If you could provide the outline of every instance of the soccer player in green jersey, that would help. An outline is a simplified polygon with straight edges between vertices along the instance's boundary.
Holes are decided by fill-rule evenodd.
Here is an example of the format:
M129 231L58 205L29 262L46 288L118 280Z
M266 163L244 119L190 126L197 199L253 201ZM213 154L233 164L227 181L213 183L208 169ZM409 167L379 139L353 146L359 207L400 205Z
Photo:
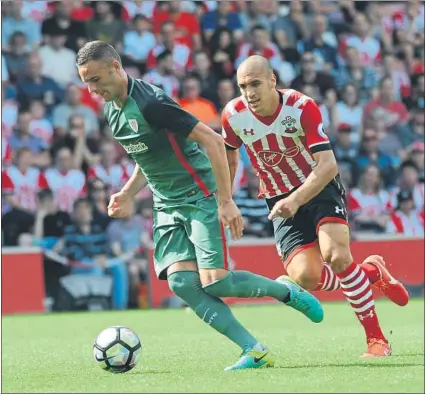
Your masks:
M230 271L227 266L228 254L223 226L228 227L234 239L242 237L243 225L241 215L232 198L230 177L223 138L180 107L160 89L143 81L133 79L123 70L120 57L113 47L101 41L92 41L83 46L77 56L77 65L80 77L88 86L90 92L100 95L106 102L104 113L115 140L119 142L136 163L135 171L121 191L111 197L108 212L111 217L124 217L128 215L133 197L148 184L154 194L154 265L159 279L168 281L170 289L185 302L203 321L238 345L243 350L240 360L225 370L268 367L274 365L274 356L251 335L236 319L227 305L221 301L220 297L259 297L270 296L301 312L316 323L323 320L323 310L317 299L291 281L277 281L245 271ZM204 147L207 155L200 150L198 144Z

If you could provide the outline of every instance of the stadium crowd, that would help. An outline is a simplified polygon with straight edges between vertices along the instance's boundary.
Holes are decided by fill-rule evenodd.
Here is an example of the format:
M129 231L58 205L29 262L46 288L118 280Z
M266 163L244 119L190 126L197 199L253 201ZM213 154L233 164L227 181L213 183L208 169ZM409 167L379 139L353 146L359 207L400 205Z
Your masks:
M424 4L415 0L401 2L340 0L282 1L273 0L201 1L97 1L63 0L59 2L13 0L2 3L2 245L42 245L79 264L96 259L103 268L116 259L131 262L128 266L136 278L146 267L146 251L152 244L152 198L148 188L139 193L132 218L113 221L105 214L109 195L120 188L133 171L133 164L113 139L103 117L101 98L90 94L79 79L75 65L76 52L86 41L99 39L108 42L120 51L124 68L130 75L161 87L184 108L219 133L221 128L220 113L226 103L239 94L235 79L236 67L250 54L260 54L268 58L276 73L279 88L292 88L307 94L319 104L327 133L332 142L346 189L353 232L393 233L424 236ZM245 219L245 236L273 236L264 201L257 199L258 181L243 150L233 193Z

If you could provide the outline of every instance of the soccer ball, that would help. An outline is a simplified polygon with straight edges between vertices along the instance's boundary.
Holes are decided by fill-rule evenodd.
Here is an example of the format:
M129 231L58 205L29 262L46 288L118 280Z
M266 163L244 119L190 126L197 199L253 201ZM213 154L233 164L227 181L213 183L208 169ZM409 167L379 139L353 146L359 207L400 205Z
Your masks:
M93 346L93 353L95 360L101 368L107 371L115 373L122 373L127 372L134 368L140 359L141 353L141 342L137 335L130 329L122 326L112 326L103 330L96 339Z

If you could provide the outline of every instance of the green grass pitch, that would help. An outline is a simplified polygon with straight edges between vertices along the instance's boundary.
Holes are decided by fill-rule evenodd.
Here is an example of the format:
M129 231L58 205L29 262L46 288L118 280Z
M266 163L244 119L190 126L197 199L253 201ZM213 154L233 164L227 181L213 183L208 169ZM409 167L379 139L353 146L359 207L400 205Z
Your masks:
M8 316L3 318L2 343L2 378L3 392L60 392L112 393L151 392L218 392L345 393L349 392L424 393L424 299L416 299L403 309L383 300L376 303L382 326L387 334L392 331L393 356L383 359L363 360L358 357L365 349L363 331L349 307L346 303L324 303L325 319L321 324L310 323L305 317L282 305L239 307L233 308L235 314L252 332L279 357L274 369L254 370L224 373L223 368L239 359L239 348L198 320L190 310L162 310L60 314L33 316ZM142 360L135 369L125 374L112 374L101 370L94 362L92 352L93 340L102 329L111 325L125 325L136 331L143 342Z

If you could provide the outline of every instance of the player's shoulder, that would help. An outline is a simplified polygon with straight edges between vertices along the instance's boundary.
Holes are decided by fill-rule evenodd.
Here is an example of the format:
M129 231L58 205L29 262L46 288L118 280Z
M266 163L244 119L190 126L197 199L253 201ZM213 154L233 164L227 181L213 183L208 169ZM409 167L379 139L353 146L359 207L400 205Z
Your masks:
M246 111L248 111L248 107L246 101L242 98L244 97L240 96L233 99L227 103L223 110L222 115L223 116L228 119L236 115L244 113Z
M283 99L283 102L286 106L295 107L302 109L301 106L314 101L312 98L306 95L299 91L292 89L280 89L278 90L281 94Z

